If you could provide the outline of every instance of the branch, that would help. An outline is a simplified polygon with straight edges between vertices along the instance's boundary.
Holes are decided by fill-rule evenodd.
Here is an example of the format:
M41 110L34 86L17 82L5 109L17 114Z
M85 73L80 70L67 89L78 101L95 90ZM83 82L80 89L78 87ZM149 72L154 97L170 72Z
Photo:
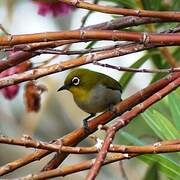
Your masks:
M180 68L176 68L160 69L144 69L130 68L118 66L116 66L108 64L101 63L94 61L93 64L108 68L114 69L120 71L134 72L145 73L169 73L176 72L180 72Z
M101 149L96 158L96 160L88 174L86 179L89 180L95 179L106 157L107 151L108 150L110 145L112 142L116 132L121 128L125 126L135 117L139 114L144 111L152 105L174 90L178 87L180 86L180 77L170 83L165 87L157 92L153 95L148 98L147 99L136 106L131 110L125 113L121 116L119 118L115 124L107 130L107 134L103 145Z
M109 50L119 47L123 47L125 45L129 45L133 43L117 43L113 45L99 47L93 48L84 49L78 50L67 50L67 51L56 49L49 49L51 48L43 49L35 50L34 52L38 54L51 54L66 55L81 55L91 53L103 51Z
M67 61L61 62L57 64L51 65L44 67L35 68L31 70L18 74L10 75L12 76L7 76L3 78L0 79L0 88L1 88L16 84L26 81L30 80L34 80L47 75L59 72L79 66L91 63L95 61L99 61L105 59L111 58L113 57L117 57L128 54L141 51L147 49L148 49L160 46L158 45L154 45L148 44L150 45L136 44L135 44L131 43L133 44L118 47L111 50L108 50L96 53L91 53L85 56L80 57L75 59L72 59Z
M76 30L57 32L52 32L36 33L32 34L12 35L5 35L0 37L0 46L11 46L19 44L29 43L44 42L59 40L74 40L72 39L79 40L101 40L122 41L131 41L138 42L146 44L151 43L155 43L171 45L179 45L180 43L180 33L157 33L137 32L129 32L114 30L115 31L109 30L88 30L84 29L86 30Z
M141 91L137 93L125 100L121 102L115 106L115 111L116 117L118 113L119 115L126 111L130 109L134 106L158 91L160 89L164 87L164 86L161 86L160 88L160 84L162 85L162 84L166 85L163 82L163 78L161 82L161 79L158 84L158 82L151 85ZM89 123L88 127L91 127L91 122L93 124L93 122L96 123L96 127L100 124L105 124L111 120L112 120L114 116L112 113L108 115L108 113L103 113L102 115L97 117L97 118L91 120ZM67 154L61 154L60 156L56 156L42 169L45 170L49 170L58 167L59 164L66 158ZM73 142L79 143L77 140L72 138ZM178 75L175 79L180 76L180 73L179 73L175 75ZM73 136L76 135L72 133L72 135L75 139L76 138L78 137ZM79 138L84 136L80 136L79 134L78 138ZM82 138L84 139L86 137ZM70 144L65 144L68 145ZM76 145L75 143L74 145ZM170 81L171 83L171 80Z
M48 171L39 173L40 174L31 174L24 177L17 179L20 180L31 180L29 179L37 180L49 178L64 176L74 173L89 169L90 168L93 166L95 159L90 160L86 161L80 163L69 166L64 167L55 169L53 170ZM121 160L130 159L137 156L142 155L142 154L135 153L131 154L125 154L117 153L119 154L114 154L107 157L103 164L104 165L111 163L116 162ZM170 141L169 140L169 145L166 141L164 147L167 146L172 146ZM150 153L150 150L149 153L154 154L154 153L153 149ZM161 142L162 144L165 142ZM158 147L158 146L154 144L154 145ZM158 152L157 153L158 155Z
M44 172L42 172L38 174L30 174L24 177L19 178L16 180L38 180L42 179L43 180L47 178L59 177L62 176L62 177L70 174L82 171L91 168L95 160L96 159L91 159L93 160L88 160L83 162L68 166L51 170ZM125 159L130 159L131 157L135 157L135 155L130 156L126 157L128 156L121 154L116 154L108 157L107 158L104 163L103 165L104 165L118 161Z
M85 154L98 153L99 149L96 145L92 147L79 147L63 146L50 143L44 142L37 140L29 139L24 137L20 138L12 138L2 135L0 135L0 144L5 144L22 146L28 148L35 148L42 149L54 152L62 153L81 154ZM152 153L160 153L175 152L180 151L180 139L175 139L177 140L172 140L159 142L152 144L154 145L137 146L117 145L116 145L111 144L110 148L109 146L108 152L121 153L141 153L145 154Z
M78 8L88 9L88 10L101 12L109 14L117 14L124 15L142 17L152 17L166 19L176 20L178 23L180 20L180 14L177 10L177 12L173 11L159 11L141 10L128 9L118 8L108 7L100 5L92 4L79 0L58 0L60 1L74 6Z
M128 16L128 17L117 18L117 19L102 23L82 28L83 30L86 29L91 30L95 29L104 30L111 30L123 28L132 26L137 25L150 23L165 22L165 21L158 18L144 18ZM79 42L79 40L65 40L63 41L62 40L58 41L42 42L38 43L24 44L17 45L10 49L8 50L17 51L29 51L38 50L36 49L51 47L51 48L60 46L68 44L75 43ZM33 57L34 55L34 53L30 52L22 52L21 55L17 56L15 57L17 58L12 58L13 59L12 61L10 56L9 60L3 61L2 68L0 63L0 72L10 67L17 65L25 60ZM169 33L173 33L177 31L175 29L179 30L176 28L172 30L171 28L169 31Z
M36 53L31 52L17 51L19 52L15 52L8 56L10 57L6 60L0 60L0 73L6 69L7 69L15 65L17 65L27 60L28 60L36 55Z
M180 73L174 73L150 85L142 90L141 90L128 98L122 101L115 106L115 114L114 114L110 111L105 112L88 122L88 126L90 129L91 134L92 132L96 131L99 124L103 124L103 125L107 123L117 116L117 114L120 114L126 111L142 101L155 93L180 76ZM38 150L22 158L9 163L4 166L0 167L0 175L2 175L6 174L34 161L39 160L44 157L51 153L50 151L42 150ZM57 142L63 142L63 145L71 146L75 146L89 135L90 134L85 134L84 129L80 128L68 134L61 139L59 139L54 143L56 144L60 144ZM58 159L54 158L50 161L44 169L51 169L57 167L68 155L68 153L61 153ZM56 161L53 160L55 159Z

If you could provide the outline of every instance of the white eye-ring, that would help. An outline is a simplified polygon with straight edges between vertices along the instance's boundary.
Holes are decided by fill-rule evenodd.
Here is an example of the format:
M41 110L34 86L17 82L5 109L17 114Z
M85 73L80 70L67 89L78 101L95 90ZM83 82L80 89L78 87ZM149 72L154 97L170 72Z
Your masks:
M72 79L72 83L76 86L79 85L80 81L81 80L77 77L75 77Z

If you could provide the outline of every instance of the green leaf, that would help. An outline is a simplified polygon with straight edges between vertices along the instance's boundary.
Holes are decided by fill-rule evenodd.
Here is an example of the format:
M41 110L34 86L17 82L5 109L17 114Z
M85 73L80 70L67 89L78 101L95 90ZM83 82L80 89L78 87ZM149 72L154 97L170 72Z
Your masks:
M179 176L180 178L180 166L175 162L169 159L164 155L159 155L155 154L157 155L144 155L137 157L146 163L150 165L153 165L151 164L156 163L158 167L158 170L162 172L168 176L168 177L173 179L174 180L178 178Z
M128 83L132 78L135 73L133 72L125 72L122 77L121 77L119 81L123 89L125 89ZM138 68L145 63L148 59L149 57L150 59L150 55L145 55L143 56L139 59L133 64L129 67L133 68Z
M87 49L91 48L98 42L96 41L92 41L84 48Z
M176 127L180 132L180 96L179 96L175 93L171 93L172 94L168 95L168 98L169 106L173 120Z
M168 158L167 156L163 155L155 154L157 155L143 155L136 157L141 160L147 164L149 165L153 165L155 163L157 164L158 170L162 172L168 177L173 179L174 180L178 179L179 176L180 178L180 168L179 164L178 164L174 161ZM133 136L127 132L123 131L122 130L119 134L119 138L120 140L121 136L127 140L129 142L133 144L140 145L144 145L144 142L134 136Z
M146 173L145 177L142 179L147 180L159 180L158 168L158 164L156 163L155 163L151 165Z
M172 123L167 118L157 111L155 110L148 110L142 114L142 116L148 125L150 126L157 136L163 140L168 140L175 139L180 137L180 135Z
M180 47L176 47L173 53L173 57L177 60L178 63L180 60ZM179 2L180 2L180 1L179 0Z
M120 133L120 137L121 136L127 140L128 141L134 144L139 145L144 145L144 142L140 140L134 136L129 133L125 131L121 131Z
M144 8L144 9L153 10L159 10L161 6L162 0L141 0L142 4Z
M131 8L137 8L137 5L134 0L125 0L127 1L121 0L116 0L117 3L120 3L125 6Z
M135 1L133 0L100 0L102 1L106 1L116 3L118 6L119 8L119 4L121 7L128 8L137 8L138 7Z
M164 59L159 51L160 50L154 49L156 50L151 50L151 52L157 52L157 53L152 55L151 58L151 60L155 66L155 67L159 69L164 68L168 68L168 64ZM158 73L154 74L152 79L151 82L152 83L158 80L166 75L168 73Z
M151 59L153 63L156 67L156 68L160 68L165 67L164 59L163 58L160 52L158 52L160 51L156 49L152 49L148 51L151 52L152 56L151 54Z

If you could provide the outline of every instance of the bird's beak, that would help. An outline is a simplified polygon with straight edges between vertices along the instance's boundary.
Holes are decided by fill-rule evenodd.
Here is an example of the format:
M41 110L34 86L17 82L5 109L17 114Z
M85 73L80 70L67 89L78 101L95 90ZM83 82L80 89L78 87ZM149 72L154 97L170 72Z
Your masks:
M68 88L66 87L68 86L64 85L57 90L58 91L66 90Z

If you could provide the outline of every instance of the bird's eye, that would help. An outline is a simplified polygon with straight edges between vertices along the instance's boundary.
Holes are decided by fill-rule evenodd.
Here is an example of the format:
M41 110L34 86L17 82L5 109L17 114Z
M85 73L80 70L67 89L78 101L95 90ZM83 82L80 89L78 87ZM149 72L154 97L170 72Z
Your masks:
M77 77L75 77L72 79L72 83L76 86L79 85L80 81L81 80Z

